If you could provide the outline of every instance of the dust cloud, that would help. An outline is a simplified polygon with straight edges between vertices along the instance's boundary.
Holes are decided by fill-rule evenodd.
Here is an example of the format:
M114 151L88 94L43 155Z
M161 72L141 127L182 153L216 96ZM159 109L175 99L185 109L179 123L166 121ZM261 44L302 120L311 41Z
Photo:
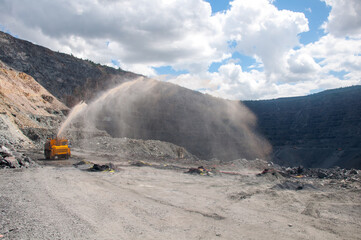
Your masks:
M96 129L105 131L113 137L125 137L137 139L167 141L186 148L191 153L203 159L217 158L221 160L231 160L241 158L253 159L258 158L266 158L271 151L271 145L256 132L256 117L241 102L225 100L186 89L173 84L145 78L138 79L121 84L104 93L94 101L88 104L82 103L76 106L71 113L59 132L60 136L64 128L68 128L73 123L80 122L85 130Z
M66 128L71 124L74 119L75 119L80 115L81 115L87 106L87 104L86 103L82 101L73 107L69 114L67 118L62 124L59 129L57 135L58 138L63 137L63 133Z

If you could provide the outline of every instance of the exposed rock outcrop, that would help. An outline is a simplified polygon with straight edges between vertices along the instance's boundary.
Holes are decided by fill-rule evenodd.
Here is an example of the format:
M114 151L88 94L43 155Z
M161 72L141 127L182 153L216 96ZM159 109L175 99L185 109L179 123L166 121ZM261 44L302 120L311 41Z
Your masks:
M41 141L52 132L55 133L61 122L65 117L64 113L66 113L70 110L30 76L22 72L19 72L9 67L0 61L0 143L17 147L31 147L33 143Z
M12 148L10 149L0 144L0 169L5 168L25 168L37 166L37 163L27 156L25 154L17 152L16 150Z

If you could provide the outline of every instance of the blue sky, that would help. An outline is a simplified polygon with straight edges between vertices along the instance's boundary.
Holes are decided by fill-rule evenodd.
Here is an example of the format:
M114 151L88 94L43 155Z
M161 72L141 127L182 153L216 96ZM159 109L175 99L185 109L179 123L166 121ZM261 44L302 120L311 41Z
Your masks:
M30 2L19 0L2 0L0 4L0 29L15 36L52 49L103 64L142 74L150 77L223 98L238 100L261 99L306 95L327 89L361 84L361 13L361 0L235 0L229 1L217 0L153 0L96 1L88 0L62 0L40 1L35 5Z
M325 35L324 30L320 28L325 21L326 21L332 7L327 6L325 2L312 0L300 0L296 1L284 0L277 0L273 3L278 9L283 10L283 9L288 10L299 12L303 12L308 20L309 24L309 31L304 33L300 33L300 43L305 44L311 43L317 41L321 37Z
M229 9L230 8L230 4L228 3L231 1L221 0L207 0L207 2L211 4L212 9L212 13L215 14L215 13L225 11Z

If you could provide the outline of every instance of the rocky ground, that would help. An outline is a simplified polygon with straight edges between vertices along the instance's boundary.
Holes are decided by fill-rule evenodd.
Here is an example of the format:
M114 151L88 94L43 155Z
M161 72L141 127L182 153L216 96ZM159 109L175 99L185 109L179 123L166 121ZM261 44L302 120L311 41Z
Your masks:
M361 205L359 200L361 196L360 171L354 170L333 169L324 172L326 176L308 176L308 169L282 168L258 159L253 161L242 159L224 163L218 160L207 161L183 159L172 156L157 158L153 156L142 160L122 157L112 151L105 155L96 146L102 144L101 139L95 139L93 151L73 148L73 157L69 160L44 161L41 150L30 153L30 158L37 162L39 166L30 168L2 169L0 173L0 236L4 239L361 239ZM114 170L98 171L91 170L95 164L111 166ZM203 174L196 173L186 174L191 169L198 169L201 165ZM331 177L340 172L337 178Z
M8 148L2 145L0 145L0 169L3 168L27 168L37 166L37 163L31 159L31 158L26 155L22 153L20 153L15 149L10 147Z

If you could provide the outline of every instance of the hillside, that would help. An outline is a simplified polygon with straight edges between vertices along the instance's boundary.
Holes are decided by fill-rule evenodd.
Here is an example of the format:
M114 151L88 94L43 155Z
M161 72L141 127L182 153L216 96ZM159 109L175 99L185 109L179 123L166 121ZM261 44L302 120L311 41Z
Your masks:
M119 69L116 69L77 58L70 55L52 51L44 47L33 44L27 41L15 38L10 35L0 31L0 60L12 68L25 73L35 78L37 82L47 89L52 94L70 107L82 100L89 100L98 92L125 81L139 77L139 75Z
M254 112L258 118L259 127L261 131L274 147L274 161L282 164L291 165L303 165L306 167L326 167L337 166L350 168L353 167L361 168L361 86L354 86L345 88L330 90L304 97L285 98L272 100L258 101L245 101L244 104Z
M16 146L32 147L34 141L42 137L45 138L48 134L55 133L58 127L65 117L69 109L30 76L22 72L19 72L10 68L0 61L0 142Z

